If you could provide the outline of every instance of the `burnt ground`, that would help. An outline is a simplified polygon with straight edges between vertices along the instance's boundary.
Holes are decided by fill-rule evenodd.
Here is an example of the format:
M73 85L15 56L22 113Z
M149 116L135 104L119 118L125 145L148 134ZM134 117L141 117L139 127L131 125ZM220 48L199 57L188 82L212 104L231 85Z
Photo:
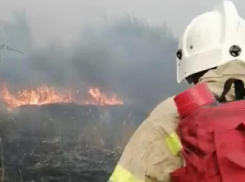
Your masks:
M0 177L1 181L12 182L93 182L106 182L121 154L123 147L128 140L132 133L142 120L146 117L145 113L130 106L116 106L104 107L88 106L66 105L48 105L42 106L23 107L16 109L10 112L3 112L0 117L0 167L1 165Z

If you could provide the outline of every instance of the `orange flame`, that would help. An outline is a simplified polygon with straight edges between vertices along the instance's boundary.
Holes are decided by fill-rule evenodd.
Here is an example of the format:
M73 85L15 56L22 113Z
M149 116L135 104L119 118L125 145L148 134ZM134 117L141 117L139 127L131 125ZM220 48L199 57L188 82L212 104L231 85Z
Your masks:
M17 94L11 94L7 86L4 86L0 91L0 95L3 101L7 104L9 109L10 109L26 105L42 105L56 103L76 103L82 105L122 105L123 101L120 99L114 94L110 97L107 96L103 94L102 93L99 88L91 88L88 90L89 98L87 99L83 99L82 101L78 100L75 99L74 95L71 94L71 92L67 92L64 94L57 91L52 87L44 86L42 86L32 90L26 89L22 91L17 92Z
M92 100L87 101L83 102L86 104L99 105L122 105L123 103L124 102L120 99L114 94L110 97L107 96L102 93L99 88L90 88L88 91L88 92L92 98Z

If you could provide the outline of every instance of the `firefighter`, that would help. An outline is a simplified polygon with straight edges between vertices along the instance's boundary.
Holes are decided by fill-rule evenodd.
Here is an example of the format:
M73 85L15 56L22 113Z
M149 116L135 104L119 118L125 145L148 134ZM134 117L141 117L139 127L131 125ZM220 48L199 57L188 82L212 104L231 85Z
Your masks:
M230 1L223 1L211 11L203 14L195 18L188 26L180 39L177 54L177 80L179 84L184 80L191 84L195 84L203 82L207 83L208 87L216 96L220 96L224 89L224 83L230 78L236 78L245 81L245 21L240 17L234 4ZM183 158L180 153L182 147L178 137L175 131L180 120L172 97L165 100L152 111L150 115L141 125L136 131L125 148L123 153L108 182L170 182L170 173L185 165ZM232 88L226 96L227 100L234 100L234 89Z

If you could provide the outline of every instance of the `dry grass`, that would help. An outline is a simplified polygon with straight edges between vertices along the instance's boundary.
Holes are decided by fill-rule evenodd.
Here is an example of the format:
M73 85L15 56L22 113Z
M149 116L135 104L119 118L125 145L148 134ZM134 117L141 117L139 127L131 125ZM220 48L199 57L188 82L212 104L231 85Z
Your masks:
M42 119L35 120L36 116L30 117L29 112L19 116L13 120L10 116L6 116L0 115L0 133L4 135L3 140L3 145L0 137L0 151L1 157L0 178L1 182L7 182L9 178L13 178L13 176L20 181L26 181L27 177L32 179L36 177L26 172L29 172L29 168L40 169L40 167L35 167L36 165L29 161L29 163L24 162L25 165L16 170L14 176L10 167L12 164L8 162L10 158L13 158L13 155L17 156L21 155L10 145L6 145L6 142L16 145L16 142L21 141L28 144L27 148L23 148L28 152L28 157L34 160L40 164L39 166L45 165L43 158L50 163L51 167L57 164L64 164L62 169L58 169L62 171L65 165L70 170L68 165L69 161L73 156L77 157L77 156L81 157L81 161L85 157L91 158L91 165L93 165L93 160L95 156L101 161L101 169L106 165L103 175L109 175L104 172L109 170L118 160L125 146L138 126L134 121L130 114L122 120L116 119L121 117L108 117L105 110L105 112L101 111L99 117L93 113L90 113L89 117L78 117L75 119L68 119L61 117L56 118L49 115L43 115L46 113L42 113ZM46 152L45 156L40 158L40 162L35 160L40 156L43 151ZM82 164L76 160L72 162L74 166ZM57 147L62 154L55 153ZM64 160L57 158L58 154L62 156ZM78 169L78 167L74 167L74 171ZM17 163L23 162L18 159ZM26 137L25 134L31 134ZM38 139L36 144L35 138ZM70 118L74 118L72 114ZM65 176L65 178L69 178L69 176ZM7 136L8 141L5 140ZM51 162L55 160L57 162Z
M121 122L116 124L110 125L106 125L96 124L93 122L89 122L82 130L81 128L81 133L78 139L82 142L86 141L85 142L87 147L95 147L104 148L108 146L108 145L113 146L112 150L122 150L128 142L134 132L137 128L138 127L134 124L129 122Z

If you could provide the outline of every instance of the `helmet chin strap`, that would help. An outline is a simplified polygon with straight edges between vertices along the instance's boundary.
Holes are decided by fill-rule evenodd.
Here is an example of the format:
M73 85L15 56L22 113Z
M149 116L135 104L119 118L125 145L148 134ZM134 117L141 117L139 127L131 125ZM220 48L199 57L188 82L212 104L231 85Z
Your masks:
M234 84L235 92L235 100L243 100L245 96L244 82L242 80L238 79L231 78L226 81L224 85L224 89L221 95L217 100L220 102L227 102L226 98L225 97L230 90L232 85L233 84Z

